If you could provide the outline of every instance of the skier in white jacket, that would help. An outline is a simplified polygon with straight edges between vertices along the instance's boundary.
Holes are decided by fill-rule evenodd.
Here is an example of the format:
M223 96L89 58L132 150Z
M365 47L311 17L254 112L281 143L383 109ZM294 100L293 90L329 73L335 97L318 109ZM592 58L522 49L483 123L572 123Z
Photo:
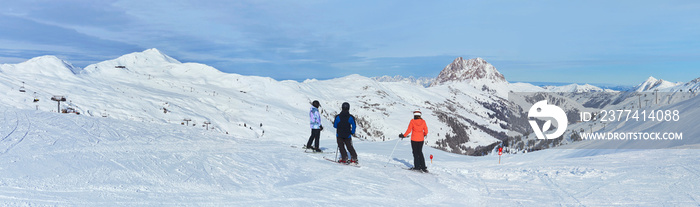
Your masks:
M315 100L312 102L312 106L310 110L310 119L311 135L308 140L307 145L306 143L305 148L310 149L311 149L315 152L323 152L319 149L319 145L320 133L323 129L323 127L321 123L320 113L318 108L321 106L319 102L320 101ZM314 146L312 146L312 143L314 143Z

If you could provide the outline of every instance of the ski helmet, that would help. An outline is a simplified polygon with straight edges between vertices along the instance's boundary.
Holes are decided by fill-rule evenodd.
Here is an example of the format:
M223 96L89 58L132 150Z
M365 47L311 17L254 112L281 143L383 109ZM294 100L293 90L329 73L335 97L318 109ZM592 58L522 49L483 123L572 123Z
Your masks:
M342 110L346 111L350 109L350 104L346 102L344 102L341 107Z
M314 100L312 103L312 106L316 107L314 108L319 108L321 106L318 100Z
M414 116L421 116L422 114L419 110L415 110L413 113Z

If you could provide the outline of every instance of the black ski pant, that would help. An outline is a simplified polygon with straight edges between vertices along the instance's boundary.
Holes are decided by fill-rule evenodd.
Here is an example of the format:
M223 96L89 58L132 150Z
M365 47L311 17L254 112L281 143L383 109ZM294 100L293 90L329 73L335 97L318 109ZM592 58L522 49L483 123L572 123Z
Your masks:
M419 142L415 141L411 141L412 150L414 159L414 168L417 169L427 169L427 167L425 165L425 161L422 149L424 143L423 141Z
M321 129L312 129L311 134L311 136L310 136L306 146L309 147L315 142L314 149L319 149L319 142Z
M343 138L337 137L337 142L341 156L341 160L347 161L348 159L347 151L349 151L352 158L352 159L357 160L357 155L352 143L352 138ZM346 148L347 146L347 150L346 152Z

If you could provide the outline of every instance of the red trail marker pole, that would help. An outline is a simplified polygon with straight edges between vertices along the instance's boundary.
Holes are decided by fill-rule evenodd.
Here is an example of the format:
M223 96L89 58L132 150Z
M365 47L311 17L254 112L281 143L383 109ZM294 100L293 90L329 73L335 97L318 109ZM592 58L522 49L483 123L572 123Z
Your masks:
M503 148L501 148L503 147L499 148L499 153L498 151L499 159L499 165L501 163L501 159L502 151Z

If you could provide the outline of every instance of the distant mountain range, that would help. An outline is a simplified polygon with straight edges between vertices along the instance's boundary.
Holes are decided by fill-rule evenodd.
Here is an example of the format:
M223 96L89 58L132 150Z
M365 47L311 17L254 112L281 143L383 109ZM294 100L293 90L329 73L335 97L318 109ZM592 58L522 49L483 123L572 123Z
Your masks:
M555 92L602 92L625 91L635 91L639 92L659 90L662 91L688 89L692 90L700 82L700 78L690 81L686 83L682 82L673 83L662 79L657 79L651 76L648 79L635 86L607 84L603 83L572 83L550 82L531 82L515 81L512 83L525 83L540 87L548 91ZM406 77L397 75L395 76L389 76L373 77L372 79L381 82L400 82L409 83L426 87L430 87L438 78L422 77L416 78L412 76Z
M466 59L459 57L445 67L436 78L390 77L367 78L357 74L329 80L277 81L271 78L224 73L212 67L197 63L183 63L153 48L79 68L54 56L41 56L22 63L0 65L0 103L17 108L57 111L57 103L49 99L56 95L63 96L68 100L60 106L87 116L167 124L205 126L219 132L241 137L261 137L276 135L276 139L297 140L302 144L308 136L308 111L312 100L319 100L322 105L323 125L331 126L331 120L340 110L341 103L349 102L359 125L357 137L369 141L383 141L397 139L396 134L405 130L414 110L421 110L431 128L426 145L457 154L479 155L489 154L499 144L508 143L522 151L548 148L560 144L526 140L531 131L524 109L537 97L524 97L518 102L508 99L511 92L569 92L585 94L589 92L610 90L586 84L542 87L527 83L511 83L492 65L482 58ZM687 83L671 83L651 78L636 87L635 91L693 91L700 88L699 78ZM586 109L581 103L575 103L574 99L592 100L596 97L557 97L556 101L566 102L578 110ZM637 97L621 94L616 102L607 101L587 106L613 106L618 103L628 104ZM333 139L332 133L324 133L327 139ZM667 103L678 99L668 98Z

